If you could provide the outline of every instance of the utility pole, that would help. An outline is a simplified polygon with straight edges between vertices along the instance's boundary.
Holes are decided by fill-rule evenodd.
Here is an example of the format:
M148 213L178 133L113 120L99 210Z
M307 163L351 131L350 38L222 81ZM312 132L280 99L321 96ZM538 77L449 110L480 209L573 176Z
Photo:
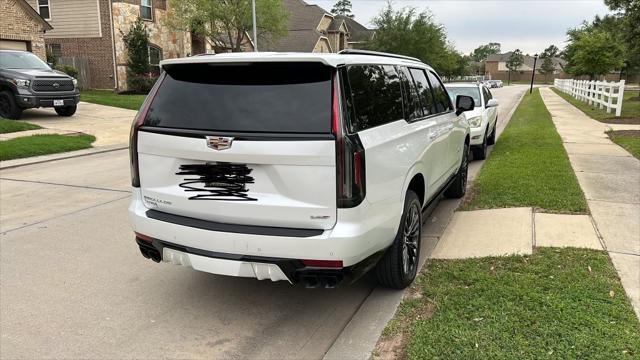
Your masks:
M252 11L253 31L254 51L254 52L258 52L258 45L256 19L256 5L255 0L252 0Z
M532 92L533 86L535 74L536 68L536 64L538 56L538 54L535 54L534 57L534 63L533 68L531 81L530 88L530 95Z

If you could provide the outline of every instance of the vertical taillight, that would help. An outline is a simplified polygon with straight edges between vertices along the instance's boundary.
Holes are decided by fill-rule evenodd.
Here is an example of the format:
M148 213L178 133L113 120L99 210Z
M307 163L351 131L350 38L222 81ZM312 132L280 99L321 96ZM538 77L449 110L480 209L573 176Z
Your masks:
M337 75L334 75L333 82L332 107L332 131L336 138L336 152L337 208L350 208L359 205L364 199L366 194L365 161L365 152L357 134L352 135L348 134L344 125L341 107L340 88Z
M133 187L140 187L139 168L138 159L137 144L138 130L140 126L142 126L149 110L151 104L164 78L164 72L156 82L145 99L131 126L129 147L130 157L131 179Z

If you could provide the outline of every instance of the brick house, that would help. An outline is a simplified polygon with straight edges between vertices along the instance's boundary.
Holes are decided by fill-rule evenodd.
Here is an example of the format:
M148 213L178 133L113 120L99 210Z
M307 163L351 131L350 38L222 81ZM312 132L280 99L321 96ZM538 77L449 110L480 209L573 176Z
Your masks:
M371 31L354 20L341 16L336 16L316 5L311 5L302 0L283 0L284 7L289 13L288 33L284 37L272 42L267 42L263 45L259 45L260 50L292 52L338 52L344 49L353 48L355 44L361 44L372 38ZM356 41L352 36L352 30L358 36Z
M140 16L144 21L150 36L150 62L154 65L162 59L186 56L191 54L192 44L191 34L172 30L162 24L167 15L167 0L27 0L32 7L54 27L44 35L46 45L53 55L63 59L78 59L88 73L88 87L106 89L126 90L126 52L122 37L128 30L131 24Z
M31 51L43 60L46 60L45 42L44 37L46 32L53 29L51 25L42 17L28 4L26 0L0 0L0 49Z
M512 52L506 52L508 53L490 55L485 62L485 75L491 77L491 79L507 81L509 77L509 70L506 65L509 58L512 54ZM524 63L515 71L511 71L511 80L515 81L531 79L534 63L534 57L527 55L523 55L524 59ZM560 58L556 57L552 59L555 69L554 73L547 75L547 80L552 81L556 78L567 78L568 75L564 73L563 68L566 63L566 61ZM536 70L535 81L544 81L546 76L539 72L540 67L542 64L542 60L538 58L536 65Z

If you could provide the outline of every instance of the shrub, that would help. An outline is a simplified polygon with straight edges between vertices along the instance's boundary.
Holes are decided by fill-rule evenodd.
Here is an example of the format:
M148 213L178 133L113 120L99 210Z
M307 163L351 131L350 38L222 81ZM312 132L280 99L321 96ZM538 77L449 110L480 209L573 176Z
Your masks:
M52 65L52 67L56 67L58 63L58 59L53 53L50 48L50 47L47 46L45 52L46 50L46 59L47 63Z
M127 93L138 94L146 94L150 91L154 84L157 79L147 74L139 75L129 74L127 78L127 86L128 90Z
M74 67L70 65L59 64L54 66L55 71L56 70L61 71L74 78L76 78L78 74L79 71Z

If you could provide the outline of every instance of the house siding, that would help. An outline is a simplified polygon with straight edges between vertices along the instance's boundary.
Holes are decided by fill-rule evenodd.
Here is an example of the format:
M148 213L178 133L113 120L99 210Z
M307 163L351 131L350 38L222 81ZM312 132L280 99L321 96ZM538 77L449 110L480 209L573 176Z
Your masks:
M168 28L164 23L168 12L164 2L160 1L153 1L153 21L144 21L149 33L149 39L150 43L162 49L162 59L183 57L191 54L191 35L187 32L175 31ZM112 5L113 21L115 41L115 51L118 79L117 90L122 91L127 89L126 81L127 79L127 68L126 64L127 58L126 48L122 39L129 29L139 16L140 12L139 5L141 1L128 0L124 1L114 1Z
M27 47L36 55L46 61L46 56L43 25L28 14L23 7L14 0L0 0L0 35L0 40L8 40L23 41L27 42Z
M71 57L87 59L89 64L90 80L89 87L103 89L115 89L115 77L113 57L113 43L110 19L110 0L98 0L99 8L99 17L94 19L100 28L101 36L89 38L85 37L68 38L66 37L47 37L46 40L47 45L56 44L60 44L62 57ZM95 0L87 0L90 2L95 3Z
M312 52L317 53L331 53L332 51L328 39L323 37L324 38L319 38L319 39L314 48Z
M100 0L49 0L50 19L46 20L55 28L45 34L45 39L50 38L92 38L101 37L101 33L99 3ZM38 0L28 0L29 4L38 12Z

